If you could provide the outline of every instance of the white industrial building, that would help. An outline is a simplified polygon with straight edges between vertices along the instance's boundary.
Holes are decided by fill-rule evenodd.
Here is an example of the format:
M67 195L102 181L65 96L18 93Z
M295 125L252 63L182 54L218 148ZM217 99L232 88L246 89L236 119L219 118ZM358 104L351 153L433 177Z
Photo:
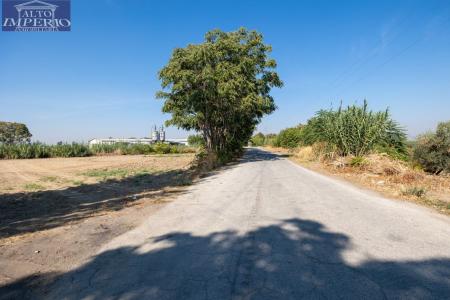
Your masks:
M89 141L89 145L106 144L126 143L127 144L151 144L159 142L174 144L181 144L186 145L188 144L187 139L166 139L165 131L163 125L159 129L155 126L151 133L151 138L96 138Z

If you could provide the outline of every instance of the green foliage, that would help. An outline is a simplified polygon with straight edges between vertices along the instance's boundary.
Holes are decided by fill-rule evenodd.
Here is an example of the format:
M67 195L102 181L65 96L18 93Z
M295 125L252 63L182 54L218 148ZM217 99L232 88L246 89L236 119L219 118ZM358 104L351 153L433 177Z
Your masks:
M205 144L205 142L203 136L199 134L194 134L196 135L189 135L188 138L188 145L191 146L197 147L204 146Z
M339 107L339 110L322 110L317 113L316 116L309 120L305 128L304 137L305 144L312 144L318 142L324 142L336 148L340 155L350 155L361 156L375 149L377 146L390 147L400 154L407 155L406 142L406 135L403 129L394 121L391 118L388 110L381 112L373 112L368 109L368 105L365 100L362 106L351 105L346 108Z
M45 189L44 188L42 185L35 183L28 183L24 185L24 189L26 190L33 191Z
M154 171L148 169L142 168L144 169L134 169L112 168L114 169L108 168L104 168L102 169L98 169L90 170L86 172L79 174L81 175L89 177L94 177L102 180L106 180L114 178L123 178L131 176L133 176L137 177L142 176L153 173Z
M0 122L0 144L10 144L25 143L29 143L32 136L25 124L8 122Z
M176 151L172 152L172 148L169 144L161 143L157 143L154 145L154 149L156 153L161 154L176 153Z
M33 143L31 144L0 144L0 159L30 159L37 158L60 157L82 157L92 155L87 145L75 143L69 144L47 145L40 143Z
M363 166L368 163L367 162L365 158L360 156L354 156L350 161L350 165L353 167L359 167Z
M383 153L394 159L405 161L409 161L410 159L410 155L406 150L406 152L403 150L399 151L399 149L393 146L383 145L376 145L374 148L375 151L379 153Z
M302 126L296 126L298 127L287 128L281 131L280 132L277 137L277 143L276 141L277 146L287 148L294 148L300 145L304 139L303 128Z
M265 138L264 134L260 133L256 133L251 139L251 143L252 141L253 146L263 146L265 143Z
M56 145L47 145L40 143L33 143L29 144L0 144L0 159L28 159L39 158L62 157L84 157L94 155L117 154L127 155L152 154L158 154L191 153L195 152L195 149L180 145L174 145L159 143L150 145L146 144L128 144L120 143L108 145L104 144L94 145L91 147L85 144L74 143L70 144L65 144L59 143Z
M167 121L165 125L173 125L186 130L194 130L202 133L207 151L215 153L219 160L226 161L236 154L242 151L242 147L247 144L256 126L264 115L272 113L276 109L273 98L269 94L272 87L281 87L282 83L275 71L276 62L268 57L271 47L264 44L262 35L255 31L249 31L242 28L234 32L224 32L220 30L214 30L207 33L204 42L200 44L191 44L184 48L175 49L168 63L159 73L163 90L157 93L157 97L165 100L163 107L163 112L171 114L171 119Z
M277 143L277 134L270 133L265 135L261 133L256 133L251 139L252 145L255 146L263 146L268 145L275 146L279 146Z
M421 187L418 187L414 186L416 187L411 187L406 189L403 193L405 195L412 195L417 197L420 198L425 196L426 192L425 188Z
M90 150L88 145L77 143L73 143L71 144L61 144L53 145L48 147L50 152L49 158L50 157L83 157L90 156L91 154Z
M0 144L0 159L22 159L39 158L43 158L50 157L50 151L49 147L43 144L37 143L32 144Z
M117 143L113 144L95 144L90 147L91 152L99 155L114 154L124 154L122 155L128 154L128 149L129 145L125 143Z
M431 133L425 134L419 137L414 149L413 158L425 171L436 174L440 174L442 172L450 173L450 121L438 123L438 125L435 133Z
M277 136L278 138L277 134L270 133L265 135L264 145L278 146L276 145L277 143Z

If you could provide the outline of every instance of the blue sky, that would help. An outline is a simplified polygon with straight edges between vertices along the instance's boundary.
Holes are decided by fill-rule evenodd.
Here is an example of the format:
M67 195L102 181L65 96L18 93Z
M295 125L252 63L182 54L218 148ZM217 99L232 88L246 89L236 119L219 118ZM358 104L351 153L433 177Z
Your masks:
M0 32L0 120L23 122L27 124L36 140L52 143L59 141L86 141L95 137L137 137L148 136L152 124L160 124L170 116L161 114L162 102L153 97L160 86L156 73L168 61L173 48L201 42L206 31L217 28L227 31L234 30L242 26L260 31L273 49L272 57L278 61L278 71L286 86L273 92L279 110L264 119L258 129L264 132L277 132L283 128L304 122L320 109L338 105L341 99L345 104L361 103L365 97L373 109L383 109L389 106L393 116L404 126L411 137L435 127L438 121L450 120L450 1L399 1L213 1L72 0L72 31L56 33ZM170 127L168 137L183 137L187 134Z

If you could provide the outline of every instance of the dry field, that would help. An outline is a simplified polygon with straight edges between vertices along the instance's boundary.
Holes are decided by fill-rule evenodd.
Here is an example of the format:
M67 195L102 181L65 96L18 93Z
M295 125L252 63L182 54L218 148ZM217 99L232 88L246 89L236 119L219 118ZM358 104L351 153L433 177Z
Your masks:
M365 157L361 164L352 166L350 157L346 158L339 157L333 160L322 160L315 157L311 147L304 147L290 151L282 148L266 147L266 149L275 153L289 154L291 159L305 167L318 172L331 176L344 179L364 188L368 188L378 192L387 197L414 202L427 206L445 214L450 215L450 175L444 175L437 176L428 174L420 170L413 169L409 164L401 161L394 160L385 155L375 154L369 155Z
M24 192L33 192L45 190L64 189L70 187L79 186L85 184L93 184L106 179L126 177L132 175L182 169L188 166L192 160L193 154L180 154L178 155L152 155L146 156L142 155L114 156L101 156L74 158L60 158L40 159L18 160L0 160L0 194L10 194Z
M26 160L8 160L0 161L0 239L56 227L81 220L96 214L108 211L115 211L127 206L133 205L139 200L153 197L163 192L167 188L187 184L189 179L187 171L193 159L192 153L179 155L125 156L112 156L77 158L61 158Z
M19 278L42 272L57 272L66 270L85 261L103 244L138 225L167 202L184 191L194 177L189 168L194 158L194 154L174 154L168 155L109 156L80 158L61 158L26 160L0 160L0 286Z

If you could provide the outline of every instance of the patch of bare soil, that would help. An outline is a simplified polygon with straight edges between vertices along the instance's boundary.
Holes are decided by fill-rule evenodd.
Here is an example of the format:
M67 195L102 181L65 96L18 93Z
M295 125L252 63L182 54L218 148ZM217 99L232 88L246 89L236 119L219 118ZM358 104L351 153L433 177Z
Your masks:
M103 244L115 237L137 226L159 208L185 190L184 186L189 185L194 177L189 167L193 160L193 154L178 155L148 156L120 156L56 159L0 161L0 286L22 277L43 272L54 272L65 271L84 262Z

